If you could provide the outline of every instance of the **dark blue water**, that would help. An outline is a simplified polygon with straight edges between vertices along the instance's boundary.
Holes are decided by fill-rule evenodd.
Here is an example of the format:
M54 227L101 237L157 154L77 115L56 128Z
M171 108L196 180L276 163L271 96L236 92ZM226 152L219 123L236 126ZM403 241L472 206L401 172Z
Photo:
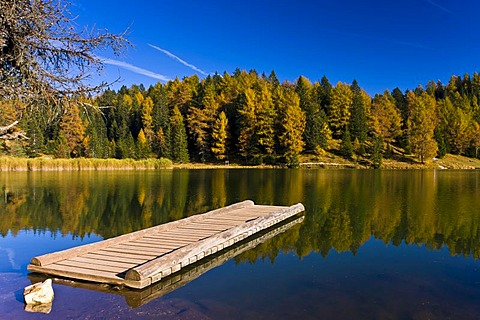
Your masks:
M480 312L480 173L475 171L365 171L343 170L178 170L158 172L22 173L2 173L0 180L2 191L0 206L0 319L343 319L478 319ZM257 203L287 205L302 202L306 208L304 221L259 245L212 269L183 286L152 299L139 298L146 292L135 293L116 289L108 291L88 284L81 286L54 284L55 298L50 314L24 312L22 290L34 280L25 268L33 256L111 237L244 200L251 199Z

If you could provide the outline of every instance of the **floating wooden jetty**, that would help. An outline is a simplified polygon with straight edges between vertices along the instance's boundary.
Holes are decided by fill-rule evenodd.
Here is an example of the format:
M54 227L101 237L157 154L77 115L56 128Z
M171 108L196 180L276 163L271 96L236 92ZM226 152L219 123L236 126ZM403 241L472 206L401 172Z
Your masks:
M277 224L223 250L204 258L197 262L188 266L173 274L143 289L133 289L126 287L111 286L92 282L74 281L63 278L54 278L53 282L57 284L100 292L124 296L126 302L130 307L135 308L142 306L189 283L210 270L221 265L246 251L250 250L299 224L303 222L304 216L300 215L288 219ZM32 283L43 282L50 276L37 273L32 273L27 276Z
M33 258L27 267L29 271L74 279L119 285L140 289L149 286L197 261L233 245L253 235L293 216L305 210L302 204L297 204L289 207L279 206L255 205L253 201L247 200L242 202L176 221L127 234L106 240L44 255Z

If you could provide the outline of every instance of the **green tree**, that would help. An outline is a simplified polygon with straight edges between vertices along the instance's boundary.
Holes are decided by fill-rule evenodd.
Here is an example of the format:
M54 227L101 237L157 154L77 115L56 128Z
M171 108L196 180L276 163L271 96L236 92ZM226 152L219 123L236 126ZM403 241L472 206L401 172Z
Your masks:
M340 152L344 157L351 158L353 155L353 144L352 142L349 128L347 127L344 132L342 138L340 148Z
M37 120L33 117L30 116L26 118L27 126L27 134L29 138L28 143L26 149L26 154L30 157L35 157L41 155L44 151L44 133L39 124Z
M381 167L383 160L383 150L384 142L382 141L382 137L381 137L374 135L372 139L373 144L372 146L371 157L372 167L376 169L381 168Z
M171 132L172 160L179 163L187 163L189 160L187 141L187 137L184 123L184 119L178 107L174 107L172 112L171 119Z
M85 156L92 158L107 158L114 155L110 154L109 147L109 143L107 135L107 129L101 113L97 110L93 110L88 116L85 122L86 129L84 142Z
M366 105L364 95L369 95L362 91L355 79L351 87L353 94L351 110L350 123L350 128L352 140L358 139L359 143L363 145L367 138L368 130Z
M159 83L149 88L149 95L154 103L152 114L152 119L153 129L155 133L155 137L152 146L153 151L158 157L171 158L171 151L170 138L171 134L170 121L170 111L168 105L167 96L165 86Z

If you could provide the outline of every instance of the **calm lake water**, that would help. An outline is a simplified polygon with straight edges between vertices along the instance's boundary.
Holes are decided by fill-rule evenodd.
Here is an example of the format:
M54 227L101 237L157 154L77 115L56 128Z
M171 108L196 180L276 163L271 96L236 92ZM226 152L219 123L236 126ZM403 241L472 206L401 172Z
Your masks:
M480 171L410 171L239 169L227 170L172 170L157 172L128 172L0 173L0 319L480 319ZM31 257L108 238L206 211L250 198L259 204L291 205L302 201L306 208L304 220L252 249L248 249L222 265L214 268L176 290L149 292L108 291L104 286L54 284L55 298L50 315L23 311L23 288L36 280L26 269Z

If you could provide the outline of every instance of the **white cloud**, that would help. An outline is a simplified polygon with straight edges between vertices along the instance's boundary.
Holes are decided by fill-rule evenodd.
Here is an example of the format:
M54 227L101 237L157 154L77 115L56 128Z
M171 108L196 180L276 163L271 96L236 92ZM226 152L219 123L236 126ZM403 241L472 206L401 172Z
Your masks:
M141 68L131 64L121 61L107 58L99 57L103 63L110 65L117 66L119 67L133 72L139 74L166 82L170 81L171 79L166 76L156 73L146 69Z
M179 62L195 71L196 71L202 74L203 75L207 75L207 72L206 72L191 64L183 60L177 56L166 50L154 45L150 44L147 44L151 47L165 54L171 58Z

